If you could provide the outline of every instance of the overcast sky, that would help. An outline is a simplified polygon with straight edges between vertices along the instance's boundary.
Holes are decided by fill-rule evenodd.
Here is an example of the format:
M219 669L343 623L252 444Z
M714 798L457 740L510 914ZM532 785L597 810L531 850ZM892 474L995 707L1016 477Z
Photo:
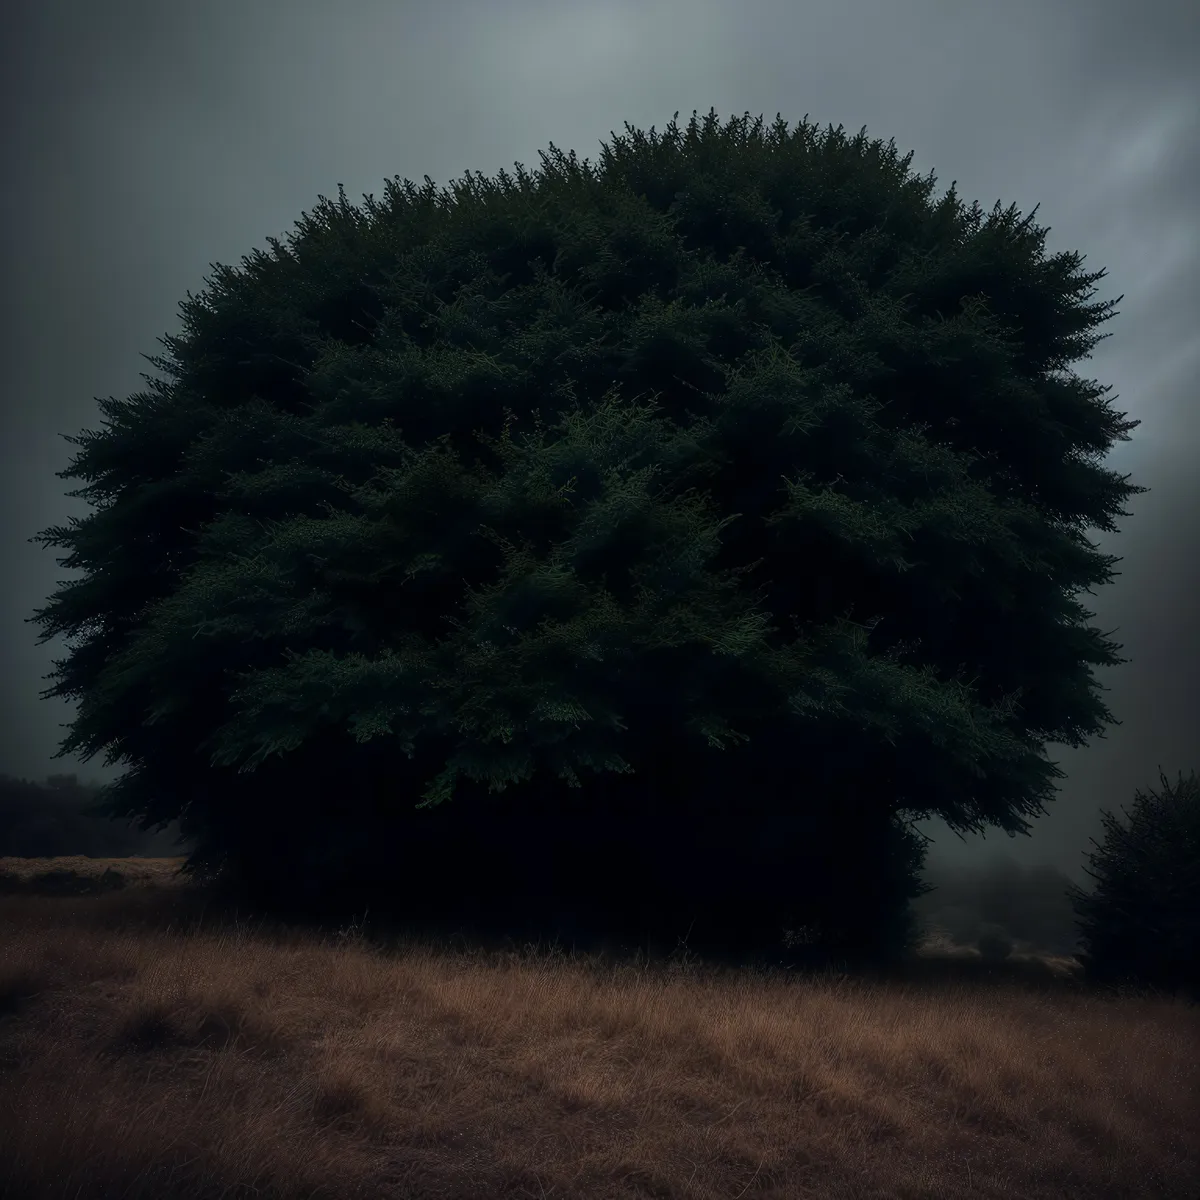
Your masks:
M973 861L1001 848L1023 863L1052 862L1078 880L1089 837L1101 837L1099 810L1131 806L1134 789L1200 766L1200 636L1194 614L1200 586L1197 375L1200 364L1197 202L1200 192L1200 20L1189 0L628 0L432 0L428 1L207 0L193 4L119 0L19 0L10 12L4 68L3 375L0 458L0 771L37 778L61 769L108 780L118 769L52 758L72 710L37 696L62 644L35 645L38 627L22 623L67 574L29 535L87 509L63 496L70 447L57 435L100 426L95 398L138 392L160 335L179 332L178 301L201 290L212 263L235 263L343 185L355 203L393 176L445 185L469 169L492 175L518 161L535 171L549 142L595 161L609 135L708 112L842 124L915 152L914 171L936 170L941 191L956 178L962 199L1039 209L1050 250L1076 249L1109 272L1098 299L1126 295L1110 334L1079 372L1115 386L1118 407L1144 422L1108 462L1152 489L1104 549L1124 555L1123 576L1091 605L1134 661L1104 675L1119 726L1084 750L1051 749L1067 773L1059 798L1030 838L959 841L936 821L922 827L937 839L929 858Z

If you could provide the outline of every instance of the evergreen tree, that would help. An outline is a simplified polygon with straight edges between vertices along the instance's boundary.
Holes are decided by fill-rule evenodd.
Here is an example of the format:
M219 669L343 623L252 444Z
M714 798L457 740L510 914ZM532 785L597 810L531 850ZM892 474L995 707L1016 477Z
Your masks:
M1099 462L1136 424L1110 408L1104 388L1071 372L1111 313L1077 254L1044 255L1044 232L1012 208L985 214L911 173L891 142L712 115L613 140L597 168L550 147L541 174L467 178L447 192L390 181L385 204L322 203L289 240L215 272L206 294L190 298L147 393L101 403L108 427L84 434L68 472L96 511L39 537L87 575L64 585L33 620L76 641L47 694L81 701L62 753L100 753L130 769L104 793L106 810L154 825L179 817L197 871L225 863L267 898L311 891L361 901L382 890L406 910L596 909L600 918L695 932L703 944L770 941L789 920L864 953L903 941L924 849L909 824L936 813L956 829L1026 832L1061 776L1044 743L1080 744L1111 720L1091 668L1123 661L1076 597L1113 575L1086 530L1109 529L1136 488Z
M1079 956L1088 979L1107 984L1128 983L1172 990L1185 989L1200 1001L1200 781L1193 772L1186 779L1180 774L1174 787L1160 770L1161 791L1137 792L1127 826L1107 811L1101 815L1106 836L1088 858L1091 869L1084 870L1097 884L1090 894L1072 886L1070 892L1083 947Z

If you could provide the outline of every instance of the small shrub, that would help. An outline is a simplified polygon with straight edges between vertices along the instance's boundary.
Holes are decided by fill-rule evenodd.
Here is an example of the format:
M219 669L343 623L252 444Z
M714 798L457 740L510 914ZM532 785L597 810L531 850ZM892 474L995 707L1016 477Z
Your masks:
M1194 999L1200 999L1200 782L1194 773L1172 785L1160 771L1161 792L1135 793L1134 810L1126 827L1106 811L1102 816L1106 837L1088 857L1092 869L1084 871L1098 883L1090 895L1072 887L1072 905L1078 917L1081 951L1078 956L1090 982L1188 991Z

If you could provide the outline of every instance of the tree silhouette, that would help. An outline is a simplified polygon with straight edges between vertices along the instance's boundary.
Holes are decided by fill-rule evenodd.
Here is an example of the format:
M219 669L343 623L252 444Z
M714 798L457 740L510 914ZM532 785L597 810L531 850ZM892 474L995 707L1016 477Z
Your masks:
M1062 775L1043 753L1047 740L1078 745L1110 720L1091 667L1122 662L1075 595L1110 579L1115 558L1098 553L1085 530L1109 529L1136 488L1098 462L1136 423L1109 409L1105 388L1071 373L1111 313L1075 254L1044 255L1044 230L998 205L989 217L912 174L891 143L712 114L681 129L615 136L596 169L551 147L537 176L468 177L448 192L390 181L385 203L322 202L289 240L215 272L207 292L182 304L184 327L145 393L101 403L108 428L85 433L68 472L96 511L39 537L87 575L63 586L33 620L77 640L48 694L81 700L64 750L129 764L104 803L149 825L179 817L195 871L222 864L264 903L304 895L317 907L386 897L403 911L488 913L508 923L550 911L693 936L707 946L774 944L788 921L847 951L877 954L904 942L924 848L910 823L937 813L956 829L1026 831Z

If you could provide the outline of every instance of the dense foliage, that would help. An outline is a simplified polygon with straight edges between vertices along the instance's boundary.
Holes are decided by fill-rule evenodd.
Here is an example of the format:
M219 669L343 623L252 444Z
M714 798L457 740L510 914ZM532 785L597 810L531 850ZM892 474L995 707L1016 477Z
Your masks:
M1193 771L1186 779L1181 773L1173 786L1160 771L1161 791L1137 792L1127 825L1106 811L1102 816L1105 836L1088 859L1092 869L1084 869L1097 885L1090 893L1072 887L1072 905L1077 915L1082 951L1079 955L1087 977L1097 982L1189 991L1193 998L1200 1001L1200 781Z
M656 924L711 944L775 937L788 920L845 949L901 942L924 848L908 823L938 813L956 829L1024 831L1054 792L1046 741L1079 744L1110 721L1091 668L1121 662L1076 595L1109 580L1115 558L1098 553L1086 530L1108 529L1135 488L1099 461L1136 424L1110 409L1104 388L1071 372L1111 313L1075 254L1044 254L1044 230L998 205L989 217L912 174L891 143L716 115L614 140L597 168L551 148L540 174L467 179L447 193L389 182L385 204L322 203L289 241L216 272L207 293L183 304L184 326L145 393L102 403L108 427L84 434L69 472L96 511L40 537L87 574L64 585L35 620L75 642L49 693L81 700L65 749L130 765L106 795L110 811L154 823L180 817L196 869L225 862L269 898L311 891L364 901L374 882L402 906L496 914L555 907L558 918Z

